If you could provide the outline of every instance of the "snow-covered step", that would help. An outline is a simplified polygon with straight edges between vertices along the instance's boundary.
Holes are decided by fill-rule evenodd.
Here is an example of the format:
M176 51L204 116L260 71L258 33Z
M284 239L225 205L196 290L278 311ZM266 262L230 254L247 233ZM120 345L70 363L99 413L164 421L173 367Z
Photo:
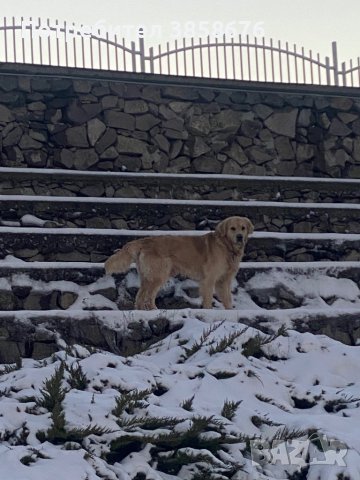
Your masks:
M109 255L129 241L142 237L162 234L179 235L204 235L205 231L184 231L141 230L74 228L11 227L0 227L0 259L10 254L27 261L72 261L103 262ZM245 260L258 261L308 261L323 260L340 261L360 260L360 234L339 234L319 233L315 234L297 233L286 233L255 231L250 238L246 248Z
M269 176L265 177L240 175L200 174L143 173L83 171L56 169L12 168L0 167L0 195L34 195L96 197L128 197L190 199L283 201L298 202L330 202L359 203L360 179L340 179L301 177L287 177Z
M105 274L103 264L93 264L77 262L36 262L29 264L10 258L0 263L0 310L6 311L29 310L71 310L75 313L80 310L125 310L132 309L136 291L139 285L136 269L132 268L128 273L111 276ZM318 309L327 312L333 309L360 312L360 262L287 262L262 263L244 262L241 266L233 285L233 304L238 313L249 311L260 315L274 309L289 310L305 314L309 310ZM198 308L201 304L197 283L188 279L176 277L169 280L160 291L157 301L159 309ZM215 298L214 308L222 308Z
M344 203L309 203L287 202L191 200L87 197L77 197L0 195L0 210L2 218L2 225L20 225L24 223L23 218L30 214L47 222L47 225L61 225L69 227L93 227L97 228L124 227L135 229L194 229L209 222L213 223L233 215L248 216L253 222L257 230L292 232L317 232L360 233L360 204Z

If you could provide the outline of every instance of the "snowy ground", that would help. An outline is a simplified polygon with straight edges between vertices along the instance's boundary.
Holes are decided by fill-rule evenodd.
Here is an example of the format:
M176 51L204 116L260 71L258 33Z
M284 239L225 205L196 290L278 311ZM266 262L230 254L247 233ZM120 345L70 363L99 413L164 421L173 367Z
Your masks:
M0 366L0 478L8 480L95 480L99 479L116 480L234 479L239 480L302 478L311 480L360 479L360 438L358 432L360 421L360 376L358 347L347 346L326 337L289 330L271 338L252 328L228 321L208 323L189 317L179 330L142 353L125 358L105 352L87 350L80 346L67 347L49 359L38 361L24 359L21 366ZM270 444L275 450L260 450L256 439ZM303 476L296 476L302 466Z

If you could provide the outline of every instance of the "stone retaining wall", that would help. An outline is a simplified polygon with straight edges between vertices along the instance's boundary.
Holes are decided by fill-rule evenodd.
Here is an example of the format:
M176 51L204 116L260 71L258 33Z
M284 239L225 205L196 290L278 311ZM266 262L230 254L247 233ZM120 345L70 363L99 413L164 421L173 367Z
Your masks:
M121 74L112 73L111 80L97 79L94 73L73 69L71 78L61 77L63 70L49 67L48 76L20 75L0 75L0 166L58 167L67 169L92 170L216 173L232 174L322 176L360 178L360 101L354 89L353 97L335 96L344 93L340 88L331 95L321 94L321 87L316 94L306 93L302 94L274 92L246 91L241 84L221 82L211 87L199 80L197 85L154 85L155 76L138 76L139 82L121 80ZM43 75L48 71L42 66Z

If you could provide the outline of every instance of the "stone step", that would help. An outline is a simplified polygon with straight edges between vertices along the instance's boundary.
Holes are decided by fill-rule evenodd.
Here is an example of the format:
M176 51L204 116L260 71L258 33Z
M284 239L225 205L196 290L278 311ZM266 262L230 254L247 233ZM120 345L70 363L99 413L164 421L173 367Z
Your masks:
M185 200L163 199L111 198L95 198L32 196L21 196L1 195L0 200L0 210L2 217L2 225L24 225L24 216L29 214L46 221L45 226L113 228L177 230L198 229L233 215L246 216L252 220L256 230L314 233L324 232L347 233L360 233L360 225L359 218L360 204L277 202L245 201Z
M117 249L122 247L126 242L142 237L162 234L183 235L203 235L205 231L142 231L82 228L60 228L0 227L0 259L12 254L19 259L30 261L73 261L102 262ZM313 234L261 232L254 232L247 245L245 255L245 260L256 261L322 261L326 260L337 261L355 261L360 260L360 235L348 234Z
M111 276L105 274L103 264L93 264L78 262L53 263L41 262L26 265L22 262L7 261L0 264L0 310L5 311L28 310L72 310L75 314L80 310L121 310L132 309L134 299L138 286L138 279L134 267L128 273ZM246 262L241 265L233 286L234 305L239 312L243 309L253 311L259 309L265 314L268 310L281 309L306 313L308 309L321 307L326 310L333 308L353 309L358 312L360 307L360 262L308 262L304 263L288 262L260 263ZM160 309L197 308L201 303L197 283L183 278L179 277L169 281L158 294L157 304ZM214 306L220 308L219 304L215 301Z
M0 363L16 363L20 356L38 359L47 358L55 352L64 348L64 342L68 345L77 344L108 351L122 356L133 355L144 350L144 348L159 341L180 329L189 318L197 318L201 321L213 324L224 320L224 310L211 310L183 309L181 310L167 310L147 312L145 319L142 311L77 311L69 310L0 312L0 328L2 333L0 355ZM360 338L360 318L357 312L350 309L308 309L306 313L294 310L254 311L245 311L235 310L226 312L226 320L247 325L261 330L266 333L275 333L282 324L290 329L328 336L349 345L357 345Z
M359 203L360 180L301 177L266 177L231 175L199 174L126 173L110 172L99 172L53 169L11 168L0 167L0 195L32 195L96 197L123 198L123 197L219 200L257 200L266 201Z

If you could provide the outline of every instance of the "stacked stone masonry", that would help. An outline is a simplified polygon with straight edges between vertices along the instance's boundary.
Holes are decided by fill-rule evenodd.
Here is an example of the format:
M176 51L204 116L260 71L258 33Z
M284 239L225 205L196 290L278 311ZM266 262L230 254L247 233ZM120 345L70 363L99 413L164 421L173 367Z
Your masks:
M259 175L348 177L360 178L360 98L340 96L248 91L237 88L184 86L126 82L86 78L55 78L40 76L4 75L0 74L0 165L74 169L80 170L213 173Z

